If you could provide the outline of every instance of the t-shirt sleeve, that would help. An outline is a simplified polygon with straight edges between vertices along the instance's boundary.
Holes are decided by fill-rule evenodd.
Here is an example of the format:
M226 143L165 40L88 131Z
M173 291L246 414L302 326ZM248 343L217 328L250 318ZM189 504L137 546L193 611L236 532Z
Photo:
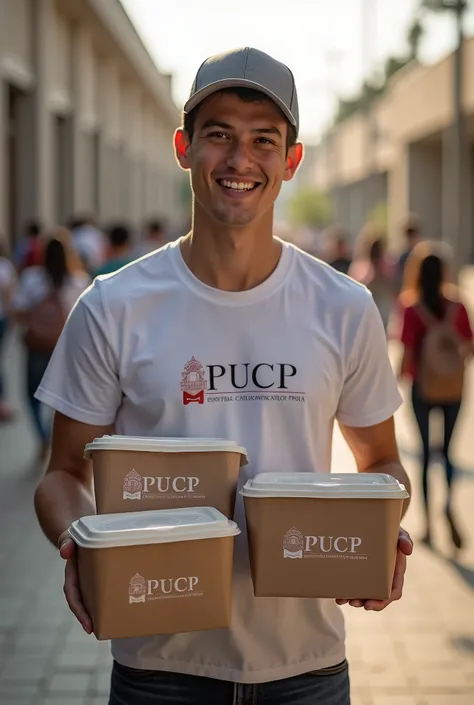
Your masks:
M402 400L388 354L386 335L380 315L370 295L367 301L355 339L349 361L336 415L337 420L346 425L356 427L370 426L384 421L393 416L401 404Z
M75 420L92 425L107 425L115 420L122 396L116 356L111 346L107 317L101 294L100 286L96 284L80 298L70 315L58 342L42 381L36 393L36 398L58 411Z

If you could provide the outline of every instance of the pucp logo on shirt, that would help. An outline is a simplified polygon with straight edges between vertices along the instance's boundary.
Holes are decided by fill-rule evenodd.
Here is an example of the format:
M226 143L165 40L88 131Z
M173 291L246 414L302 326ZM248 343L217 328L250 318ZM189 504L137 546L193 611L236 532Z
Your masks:
M367 559L366 555L360 554L358 550L362 544L362 538L354 536L341 536L337 537L329 536L322 536L304 535L295 527L293 527L286 532L283 541L283 558L298 559L316 558Z
M186 364L182 373L181 384L181 389L183 393L183 404L186 405L193 403L204 404L204 393L207 387L207 382L205 378L205 373L203 365L193 356L190 361Z
M123 488L123 500L141 500L162 498L165 499L177 496L191 495L197 498L203 498L195 494L200 482L199 478L195 477L179 476L175 477L165 476L147 476L143 477L133 469L124 477Z
M188 597L201 597L203 593L195 590L199 583L199 578L195 576L172 578L147 580L137 572L130 581L128 590L129 604L142 603L163 599L181 598Z
M193 356L186 364L182 370L180 387L182 392L182 401L185 406L192 403L203 405L205 401L214 402L275 401L305 402L305 392L294 391L289 388L290 380L297 376L297 369L295 365L288 363L259 362L255 364L247 363L213 364L205 366Z

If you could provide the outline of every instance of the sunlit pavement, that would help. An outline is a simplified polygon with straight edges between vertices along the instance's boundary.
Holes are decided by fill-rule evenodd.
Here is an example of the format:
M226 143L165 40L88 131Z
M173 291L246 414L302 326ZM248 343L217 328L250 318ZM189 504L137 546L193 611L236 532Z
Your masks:
M435 532L436 553L418 544L410 562L403 600L379 615L346 607L349 653L352 676L353 705L474 705L474 412L468 397L455 441L454 457L461 470L455 499L470 546L457 557L452 554L442 516L443 489L442 474L437 464L433 468L434 497L439 520ZM62 594L62 562L40 533L32 510L32 494L39 475L34 463L35 449L20 392L22 357L18 345L10 340L7 365L10 397L20 412L16 423L0 428L0 704L9 705L106 705L111 661L108 645L85 635L69 613ZM417 460L417 439L409 409L405 407L397 416L397 432L404 461L414 485L413 501L405 524L415 538L420 534L420 501ZM351 469L354 464L340 435L336 433L334 443L334 469ZM472 378L468 386L474 391Z

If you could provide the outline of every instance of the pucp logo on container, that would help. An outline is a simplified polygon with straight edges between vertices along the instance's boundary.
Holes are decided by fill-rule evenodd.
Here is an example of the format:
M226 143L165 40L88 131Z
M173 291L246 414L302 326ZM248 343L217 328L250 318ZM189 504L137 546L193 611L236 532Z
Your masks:
M172 599L190 597L201 597L203 594L197 587L199 583L199 578L195 576L172 578L147 580L137 572L130 581L128 593L129 599L129 604L140 603L164 599Z
M183 497L185 495L191 495L197 499L204 498L200 495L196 495L196 489L199 485L199 478L182 476L173 477L167 476L156 477L148 476L143 477L133 469L124 477L123 488L123 500L134 500Z
M125 476L123 486L123 499L136 500L141 500L142 496L143 488L143 478L133 469Z
M327 536L304 535L295 527L293 527L286 532L283 541L283 557L293 559L320 558L361 559L367 559L366 555L357 553L362 544L362 538L354 536L337 536L339 537Z
M293 527L285 534L283 544L283 557L292 559L303 558L304 540L303 534L297 529Z

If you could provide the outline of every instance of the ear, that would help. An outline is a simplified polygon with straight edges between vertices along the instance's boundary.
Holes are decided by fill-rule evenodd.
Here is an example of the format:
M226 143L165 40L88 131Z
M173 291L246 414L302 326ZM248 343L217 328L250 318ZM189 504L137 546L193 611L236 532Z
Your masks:
M303 145L299 142L289 147L286 163L285 169L285 173L283 179L285 181L289 181L293 178L303 159Z
M189 137L187 132L181 128L179 128L175 131L174 140L174 145L176 158L181 168L185 170L190 170L190 165L188 157L188 151L190 146L190 142Z

